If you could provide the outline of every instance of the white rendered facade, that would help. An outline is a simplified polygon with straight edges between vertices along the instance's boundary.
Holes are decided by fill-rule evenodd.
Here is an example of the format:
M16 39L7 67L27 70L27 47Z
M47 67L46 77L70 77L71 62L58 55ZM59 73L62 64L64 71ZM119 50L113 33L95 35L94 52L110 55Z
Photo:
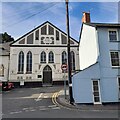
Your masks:
M22 83L27 83L27 82L31 83L35 82L38 83L38 82L42 83L46 82L47 84L47 81L43 81L44 78L45 80L47 73L48 73L48 78L46 79L51 79L51 81L48 80L51 84L55 82L59 82L63 81L63 73L61 69L62 61L62 53L65 52L67 53L67 40L66 42L67 35L59 29L50 23L49 22L45 22L45 23L38 27L33 30L20 38L18 40L11 44L10 51L10 64L9 79L11 82ZM71 42L71 52L75 53L74 54L74 68L73 73L77 70L79 69L79 54L78 47L79 49L78 42L76 41L72 38L70 38ZM31 72L27 72L27 55L30 50L32 58ZM23 57L24 60L19 61L19 55L21 51L22 51L24 58ZM24 64L20 69L23 71L22 72L18 70L18 63L22 61L21 65ZM48 71L51 71L51 75L47 72L45 76L45 73L46 69L50 69ZM52 55L49 54L52 52ZM43 56L43 58L40 57ZM66 75L67 77L67 72ZM36 32L37 30L37 34ZM51 55L51 59L50 57Z

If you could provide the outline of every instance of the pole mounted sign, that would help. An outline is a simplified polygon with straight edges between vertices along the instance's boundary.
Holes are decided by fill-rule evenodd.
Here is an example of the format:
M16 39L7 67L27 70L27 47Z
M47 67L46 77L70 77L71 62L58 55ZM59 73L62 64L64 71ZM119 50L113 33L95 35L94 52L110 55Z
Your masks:
M66 98L66 79L67 79L65 74L67 70L67 64L63 64L62 66L61 64L61 68L64 73L63 77L64 83L64 90L65 100Z
M67 71L67 64L63 64L62 66L61 64L61 68L63 71Z

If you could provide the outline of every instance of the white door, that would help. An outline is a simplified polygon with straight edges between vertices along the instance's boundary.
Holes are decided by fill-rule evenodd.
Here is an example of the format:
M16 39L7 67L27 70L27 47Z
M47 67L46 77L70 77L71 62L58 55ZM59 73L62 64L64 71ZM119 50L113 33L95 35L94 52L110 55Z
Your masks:
M94 80L92 81L93 91L93 100L94 104L101 104L100 92L99 81L100 80Z
M120 102L120 77L118 77L118 90L119 88L118 95L118 99Z

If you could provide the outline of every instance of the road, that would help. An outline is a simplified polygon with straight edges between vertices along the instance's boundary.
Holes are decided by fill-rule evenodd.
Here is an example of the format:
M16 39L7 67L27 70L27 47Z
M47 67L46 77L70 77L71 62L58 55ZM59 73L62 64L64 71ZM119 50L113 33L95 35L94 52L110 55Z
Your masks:
M118 116L118 111L114 110L98 111L94 111L88 110L90 111L84 110L77 110L67 109L64 107L59 106L54 103L53 98L56 95L54 94L64 88L62 87L64 86L55 86L51 87L47 87L31 88L16 88L12 90L3 92L2 97L2 103L3 107L2 108L3 114L3 118L117 118Z

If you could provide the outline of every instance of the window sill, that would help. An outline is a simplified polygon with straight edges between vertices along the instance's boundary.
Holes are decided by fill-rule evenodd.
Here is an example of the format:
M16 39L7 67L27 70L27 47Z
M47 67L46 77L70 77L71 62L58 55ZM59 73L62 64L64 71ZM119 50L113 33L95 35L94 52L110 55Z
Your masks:
M112 69L120 69L120 66L112 66Z

